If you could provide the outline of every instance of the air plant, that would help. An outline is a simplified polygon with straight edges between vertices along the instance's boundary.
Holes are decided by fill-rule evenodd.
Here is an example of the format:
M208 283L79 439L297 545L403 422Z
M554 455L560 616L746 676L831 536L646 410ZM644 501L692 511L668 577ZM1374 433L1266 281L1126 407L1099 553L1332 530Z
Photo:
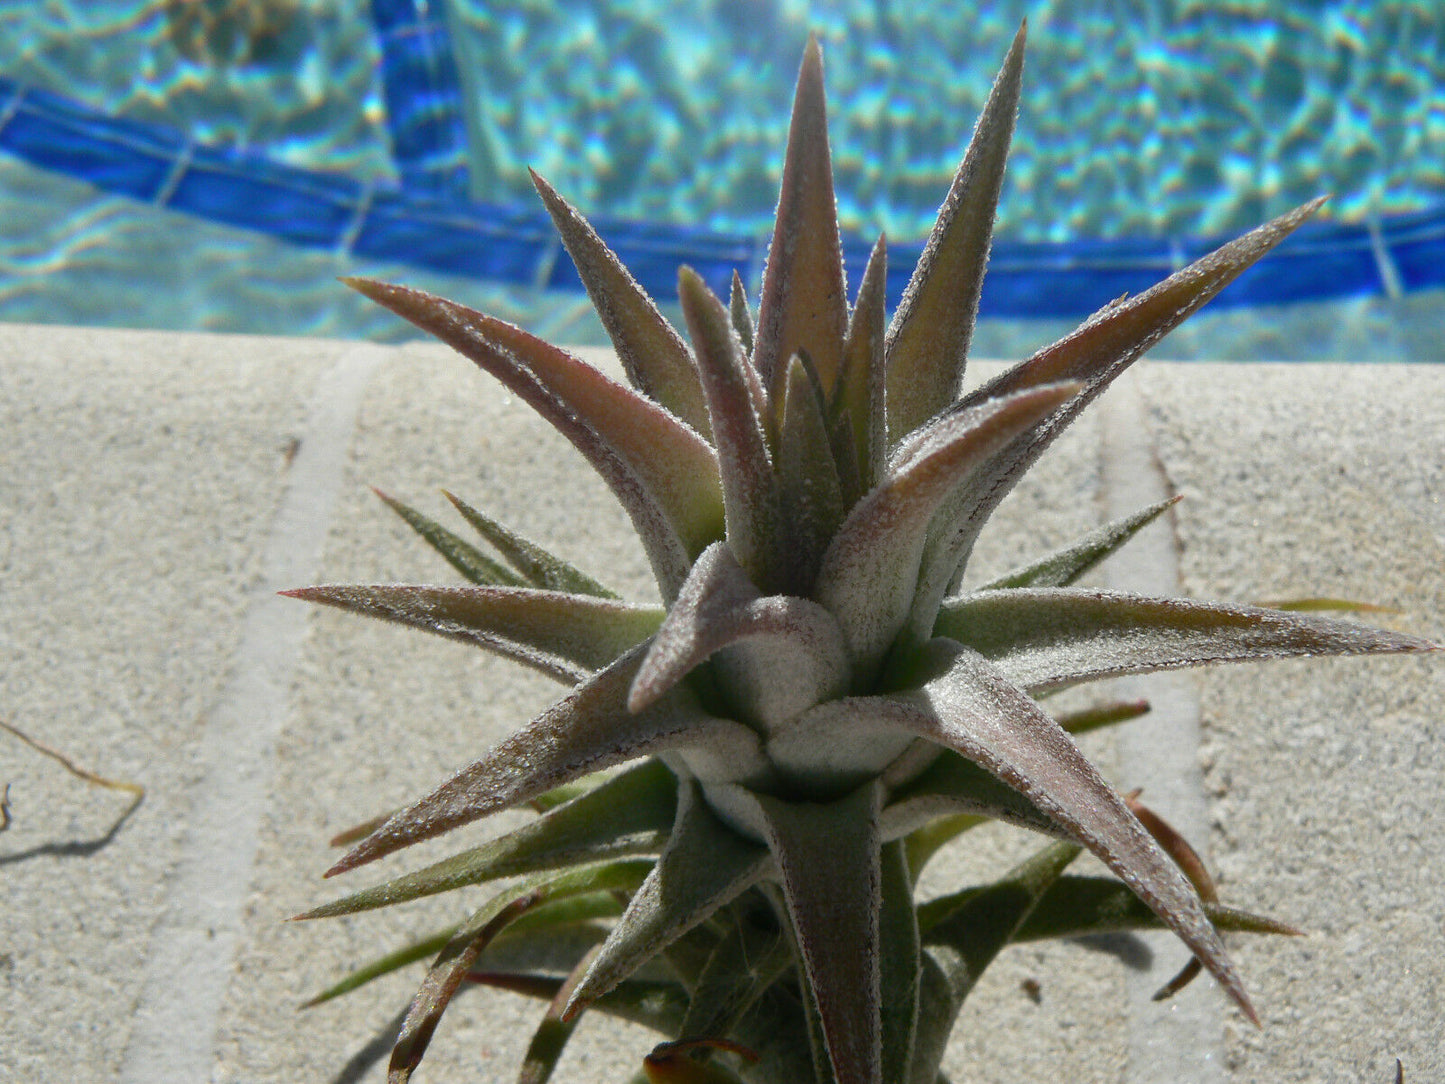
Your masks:
M307 913L306 918L349 914L492 880L506 885L459 925L362 968L317 1001L420 958L434 957L391 1054L391 1081L410 1079L449 1000L470 981L548 1001L519 1079L546 1080L582 1012L591 1009L644 1022L669 1039L639 1061L644 1081L936 1084L947 1040L966 996L992 958L1011 942L1153 926L1171 929L1247 1018L1256 1015L1220 931L1289 932L1289 926L1224 905L1187 843L1135 800L1119 796L1078 748L1071 733L1139 715L1139 703L1055 716L1040 703L1057 689L1120 675L1252 658L1432 651L1427 641L1313 613L1103 591L1074 584L1173 503L1155 504L990 582L963 588L963 573L984 522L1055 437L1127 367L1317 210L1313 201L1227 244L1139 295L1111 302L1069 335L972 391L961 389L1023 71L1022 28L1004 62L924 252L891 322L885 319L885 242L878 241L849 307L832 183L819 45L807 44L797 87L776 223L756 314L736 275L726 302L687 267L678 276L689 346L580 214L538 176L533 180L616 348L628 385L522 330L431 294L366 280L349 284L457 349L550 421L605 479L631 518L656 578L662 605L625 602L584 572L448 494L483 543L475 545L407 506L386 498L471 583L461 586L318 586L287 594L418 627L502 654L556 678L567 690L551 707L416 803L342 837L352 848L327 874L336 875L508 808L531 805L541 815L517 830ZM1046 844L1001 878L920 902L913 889L938 848L988 819L1041 834ZM566 974L489 964L490 946L544 944L561 929L588 933L591 945ZM1070 876L1066 867L1087 848L1115 877Z

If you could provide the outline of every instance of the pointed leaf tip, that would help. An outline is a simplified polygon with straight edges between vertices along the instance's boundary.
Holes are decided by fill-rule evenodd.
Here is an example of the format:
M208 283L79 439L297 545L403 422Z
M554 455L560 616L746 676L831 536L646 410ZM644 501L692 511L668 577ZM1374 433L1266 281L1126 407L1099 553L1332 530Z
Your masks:
M887 334L887 407L889 440L895 444L957 398L965 369L992 238L993 227L1021 92L1025 30L1021 28L1006 56L942 206L935 225L896 310Z
M585 218L533 170L528 172L571 258L632 385L676 415L702 435L708 436L708 419L695 369L686 345L643 288Z
M909 732L954 750L1017 790L1076 841L1088 847L1182 939L1251 1021L1259 1019L1198 893L1064 731L1032 699L981 656L956 643L945 649L951 657L950 668L915 692L876 698L879 725L897 724Z
M854 506L826 550L812 596L838 616L861 673L879 662L902 628L912 603L930 522L941 505L1000 447L1038 423L1078 391L1075 383L1042 386L968 410L956 411L915 435L893 460L890 476ZM927 616L931 625L935 610Z
M508 323L423 291L356 279L355 285L366 295L444 341L508 387L577 448L612 489L632 518L665 597L670 597L685 576L690 560L718 535L723 509L716 456L705 438L658 403L614 381L582 359Z
M839 369L848 319L845 279L828 140L821 46L811 36L799 70L775 223L764 275L753 358L754 366L771 395L779 401L787 364L793 353L806 352L818 373L826 393L831 392Z
M348 871L410 845L526 801L589 773L673 748L687 747L731 763L744 775L766 770L757 734L739 722L706 714L692 699L680 693L641 713L629 713L625 701L647 647L643 643L625 654L422 799L398 812L327 871L327 877Z

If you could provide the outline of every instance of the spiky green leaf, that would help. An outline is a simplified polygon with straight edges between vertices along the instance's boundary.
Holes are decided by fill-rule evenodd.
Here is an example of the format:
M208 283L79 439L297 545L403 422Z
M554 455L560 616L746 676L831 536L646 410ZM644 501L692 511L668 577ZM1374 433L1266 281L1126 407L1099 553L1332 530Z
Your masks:
M741 347L721 302L690 267L679 270L679 296L696 352L720 467L727 539L738 560L760 586L770 590L778 577L778 504L766 417L767 395L741 353Z
M645 645L629 652L422 799L400 811L331 868L326 875L335 875L535 796L582 775L667 749L695 746L704 753L761 773L766 771L757 736L743 724L706 714L678 690L646 711L631 713L625 700L644 653Z
M831 393L840 365L848 318L847 298L827 133L821 50L814 36L809 38L798 77L775 225L763 279L753 364L776 406L781 398L789 359L800 351L807 354L815 367L825 394Z
M880 862L881 891L879 919L880 941L880 1023L882 1080L889 1081L906 1081L912 1059L920 1009L919 990L920 942L913 896L913 881L904 844L899 840L882 846Z
M879 927L881 892L881 840L877 821L882 787L874 781L837 801L828 804L785 802L761 794L756 798L766 824L769 847L776 859L789 912L807 971L837 1084L878 1084L881 1065Z
M1111 676L1220 662L1306 655L1409 653L1436 650L1436 645L1419 638L1349 622L1287 611L1073 588L1048 588L981 592L945 605L935 626L939 634L958 640L995 662L1001 672L1021 686L1035 691Z
M1316 200L1224 245L1141 294L1104 307L1071 334L963 397L952 410L966 410L1002 395L1070 379L1084 384L1075 396L995 453L987 467L978 471L940 513L925 556L911 623L919 636L925 634L943 597L966 561L984 523L1027 470L1067 426L1133 362L1242 273L1317 210L1322 201Z
M776 469L778 481L782 556L781 592L804 595L811 587L824 551L845 514L844 495L820 381L806 355L796 354L788 361L783 381Z
M1018 687L975 651L948 641L934 641L943 671L917 691L875 698L896 705L896 714L888 717L903 730L949 748L980 765L1023 794L1030 802L1074 839L1084 844L1151 906L1212 973L1248 1017L1255 1019L1251 1004L1217 934L1206 917L1197 893L1064 731Z
M1174 496L1153 504L1130 515L1111 522L1083 536L1077 542L980 586L977 590L1062 587L1070 585L1101 562L1119 550L1141 530L1183 498Z
M745 356L751 357L754 347L755 328L745 286L736 268L732 275L729 304L729 313L732 325L737 335Z
M480 584L520 586L525 582L523 578L486 555L439 523L378 489L372 488L376 495L451 564L460 574L473 583Z
M1043 896L1015 934L1014 940L1024 942L1163 928L1159 916L1123 883L1112 878L1068 875L1060 878ZM1298 936L1302 932L1287 923L1217 903L1204 904L1211 922L1221 931ZM925 943L932 941L932 929L960 913L970 900L987 890L987 886L976 886L919 904L918 915Z
M587 290L590 299L632 384L706 437L710 432L707 414L690 353L679 334L657 309L656 305L582 215L533 170L528 171Z
M1112 701L1071 712L1064 713L1056 716L1060 726L1070 734L1077 735L1140 717L1151 710L1149 701L1142 699Z
M743 907L744 897L732 905L732 920L699 976L686 1017L678 1031L679 1035L718 1036L734 1034L743 1018L774 982L781 978L793 964L787 938L762 900L755 896L757 907ZM761 906L765 913L757 914Z
M767 848L746 840L716 819L702 799L697 782L689 780L680 784L676 822L667 845L572 994L564 1017L570 1017L589 1001L605 993L672 942L758 881L772 864Z
M895 443L956 400L963 376L991 242L993 223L1017 110L1022 78L1025 31L1021 26L1004 61L922 255L899 304L887 334L887 426L890 443Z
M610 599L523 587L384 585L325 585L282 592L286 596L323 604L417 628L474 645L515 660L568 684L576 684L654 634L665 616L661 607L636 605Z
M506 527L468 504L450 492L443 490L444 495L470 524L500 552L529 585L544 589L608 598L617 598L615 593L569 563Z
M925 942L947 978L955 1004L961 1003L998 953L1017 937L1020 928L1083 848L1072 842L1055 842L1035 853L999 880L966 897L951 911L919 909L919 920Z
M425 959L433 957L445 947L456 935L460 927L453 925L429 935L416 939L400 948L387 953L355 969L344 978L303 1003L302 1008L310 1008L350 992L378 978Z
M338 916L391 905L485 881L568 866L659 852L667 839L676 811L676 778L659 762L650 760L629 769L560 807L494 840L463 851L424 868L305 912L297 918L308 919Z
M629 514L648 554L666 599L682 581L690 560L720 535L722 504L716 456L704 438L657 403L615 382L579 358L502 321L421 291L361 279L346 279L349 285L444 341L502 382L570 440L613 490Z
M881 235L870 254L850 319L839 378L830 401L830 415L852 438L845 443L852 456L845 456L835 443L841 478L856 484L844 486L849 507L882 479L888 447L885 419L885 330L887 257L885 240ZM851 473L841 464L851 462Z
M677 1035L689 1002L687 991L677 982L661 980L628 979L590 1004L589 1009L649 1028L664 1035ZM552 1000L561 988L564 980L554 975L473 969L466 974L467 981L543 1000Z
M715 657L715 671L726 688L725 694L740 717L770 730L789 722L808 707L845 691L849 673L847 653L837 622L827 610L805 598L762 595L735 561L728 545L717 544L702 555L649 649L630 694L629 705L635 711L650 705L702 662Z

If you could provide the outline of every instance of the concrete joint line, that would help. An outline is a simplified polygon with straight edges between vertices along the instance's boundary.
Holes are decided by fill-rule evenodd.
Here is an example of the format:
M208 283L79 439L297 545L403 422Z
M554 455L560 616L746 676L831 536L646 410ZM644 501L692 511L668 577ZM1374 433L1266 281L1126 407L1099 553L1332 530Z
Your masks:
M315 581L364 392L387 351L377 346L359 345L346 351L319 379L310 402L306 426L265 545L261 582L248 608L229 677L206 721L200 747L201 776L190 788L190 810L180 854L168 880L163 913L152 931L135 1023L123 1058L120 1079L125 1084L194 1084L212 1078L218 1016L234 967L262 817L268 801L275 739L288 715L291 678L305 629L307 608L275 594L278 589Z
M1223 1055L1224 997L1206 976L1166 1002L1154 1002L1152 996L1189 957L1172 934L1144 935L1156 966L1128 973L1129 1056L1125 1079L1130 1084L1222 1084L1226 1079ZM1113 686L1120 696L1148 698L1152 712L1120 728L1119 747L1124 786L1144 786L1143 799L1203 852L1208 838L1209 816L1198 759L1201 740L1200 709L1196 687L1187 673L1169 672L1116 681ZM1173 495L1153 443L1139 373L1126 373L1098 403L1102 433L1102 480L1109 521ZM1154 595L1182 595L1172 510L1165 519L1148 527L1105 567L1110 588Z

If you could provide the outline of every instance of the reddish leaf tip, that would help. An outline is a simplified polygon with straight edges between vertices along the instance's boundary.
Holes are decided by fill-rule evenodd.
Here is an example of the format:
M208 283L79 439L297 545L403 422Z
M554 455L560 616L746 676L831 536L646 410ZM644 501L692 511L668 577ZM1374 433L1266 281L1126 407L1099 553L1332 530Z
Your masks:
M366 296L374 298L377 294L385 292L388 288L395 289L397 288L381 281L358 276L342 276L339 281Z
M1255 1027L1262 1030L1263 1024L1254 1007L1246 995L1241 992L1236 996L1236 1002L1247 1018Z
M321 875L324 879L333 877L349 871L356 866L359 862L353 860L352 854L348 854L333 865Z

